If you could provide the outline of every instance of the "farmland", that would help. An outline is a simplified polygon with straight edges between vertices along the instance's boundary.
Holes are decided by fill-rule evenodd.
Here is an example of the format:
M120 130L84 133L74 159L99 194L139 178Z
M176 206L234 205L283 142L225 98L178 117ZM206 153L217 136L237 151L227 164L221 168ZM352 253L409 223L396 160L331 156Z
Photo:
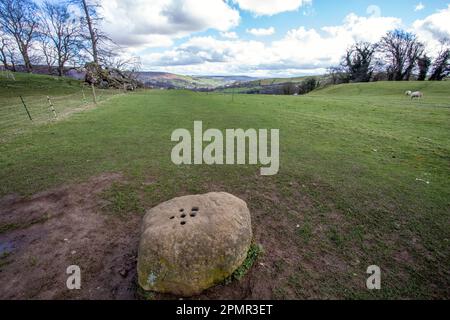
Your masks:
M303 96L230 95L219 93L201 93L179 90L143 90L130 93L104 91L99 105L78 109L83 103L79 82L71 80L53 80L49 77L19 75L16 81L0 78L0 133L5 137L0 143L0 243L8 245L9 250L0 247L0 283L9 290L0 290L0 298L136 298L134 255L143 211L176 196L225 190L247 201L252 215L255 240L264 249L252 269L239 281L210 289L199 298L307 299L312 298L449 298L450 180L450 82L426 82L353 84L328 87ZM280 129L280 172L275 177L259 176L259 166L176 166L170 161L171 133L179 127L191 130L195 120L202 120L205 127L224 130L228 128ZM46 108L46 96L54 97L56 109L68 114L64 118L29 122L18 99L19 95ZM87 283L78 293L66 293L62 284L65 276L61 268L75 262L84 267ZM383 289L375 293L365 289L366 270L369 265L379 265L383 273ZM403 95L406 90L422 90L425 99L412 101ZM124 258L130 264L125 278L119 272ZM130 289L125 292L117 291L117 287Z

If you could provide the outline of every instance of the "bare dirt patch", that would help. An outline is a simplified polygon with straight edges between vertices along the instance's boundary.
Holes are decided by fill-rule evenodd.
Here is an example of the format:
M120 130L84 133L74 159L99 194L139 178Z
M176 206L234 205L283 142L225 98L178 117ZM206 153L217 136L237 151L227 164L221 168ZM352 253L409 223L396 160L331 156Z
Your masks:
M124 179L120 174L103 174L85 183L62 187L41 193L26 199L15 196L9 196L0 200L0 226L4 226L0 235L0 258L0 299L133 299L135 295L135 269L136 251L139 235L140 215L130 215L125 219L102 212L103 201L99 195L113 183ZM71 265L79 265L82 272L82 290L69 291L66 286L66 268Z

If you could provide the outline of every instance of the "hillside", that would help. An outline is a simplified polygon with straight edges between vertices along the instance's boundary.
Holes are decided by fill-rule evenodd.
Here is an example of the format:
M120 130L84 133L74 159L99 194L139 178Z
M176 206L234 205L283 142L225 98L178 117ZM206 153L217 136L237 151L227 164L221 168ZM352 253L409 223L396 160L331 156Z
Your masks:
M144 83L146 87L178 89L212 89L239 81L248 81L255 80L255 78L243 76L194 76L180 75L163 72L138 72L138 79Z
M325 96L354 97L363 96L361 97L370 96L397 96L404 93L409 90L414 91L422 91L425 95L425 99L428 94L434 98L443 97L447 98L449 96L450 88L450 81L432 82L434 81L423 81L395 82L379 81L381 82L364 83L344 84L332 86L328 86L322 89L318 89L310 94L314 96Z
M81 81L75 80L70 78L42 75L22 73L14 73L15 81L7 78L6 73L0 72L0 96L3 98L0 103L0 106L6 103L5 98L16 97L20 95L25 96L53 95L53 96L73 93L80 90L82 83Z
M5 73L0 73L0 142L4 141L18 133L32 128L38 125L60 119L74 112L86 109L92 106L93 102L93 96L92 89L81 81L75 80L71 78L23 73L14 73L15 80L7 77ZM122 91L96 89L96 99L98 103L104 101L113 95L120 94ZM47 97L49 97L56 114L52 111ZM26 105L26 110L20 97L22 97ZM27 111L30 113L32 120L30 120Z
M285 87L288 86L297 87L309 80L312 79L316 80L318 85L325 85L328 79L327 76L302 76L304 77L281 78L271 78L259 79L248 81L240 81L223 86L215 89L216 91L229 93L233 92L237 93L256 94L271 94L280 95L285 94Z

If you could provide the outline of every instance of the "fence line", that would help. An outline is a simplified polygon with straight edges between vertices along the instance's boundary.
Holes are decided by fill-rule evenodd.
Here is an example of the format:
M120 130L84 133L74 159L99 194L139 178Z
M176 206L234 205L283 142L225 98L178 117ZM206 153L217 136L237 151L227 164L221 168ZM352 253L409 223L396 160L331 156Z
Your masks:
M31 95L30 96L4 97L0 102L0 142L7 140L8 137L19 133L37 124L43 124L58 120L66 116L83 108L94 106L94 101L99 103L119 94L123 94L123 90L107 90L97 89L94 98L94 93L87 87L83 86L79 91L65 95L58 95L54 96L48 95L35 96Z

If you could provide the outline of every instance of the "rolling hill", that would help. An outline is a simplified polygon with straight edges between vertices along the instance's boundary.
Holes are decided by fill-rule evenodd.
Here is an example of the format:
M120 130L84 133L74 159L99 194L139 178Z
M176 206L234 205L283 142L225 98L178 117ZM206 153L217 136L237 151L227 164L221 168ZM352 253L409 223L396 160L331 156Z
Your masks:
M212 89L236 82L237 81L250 81L255 80L255 78L243 76L194 76L180 75L163 72L138 72L138 79L143 82L146 87L178 89Z

